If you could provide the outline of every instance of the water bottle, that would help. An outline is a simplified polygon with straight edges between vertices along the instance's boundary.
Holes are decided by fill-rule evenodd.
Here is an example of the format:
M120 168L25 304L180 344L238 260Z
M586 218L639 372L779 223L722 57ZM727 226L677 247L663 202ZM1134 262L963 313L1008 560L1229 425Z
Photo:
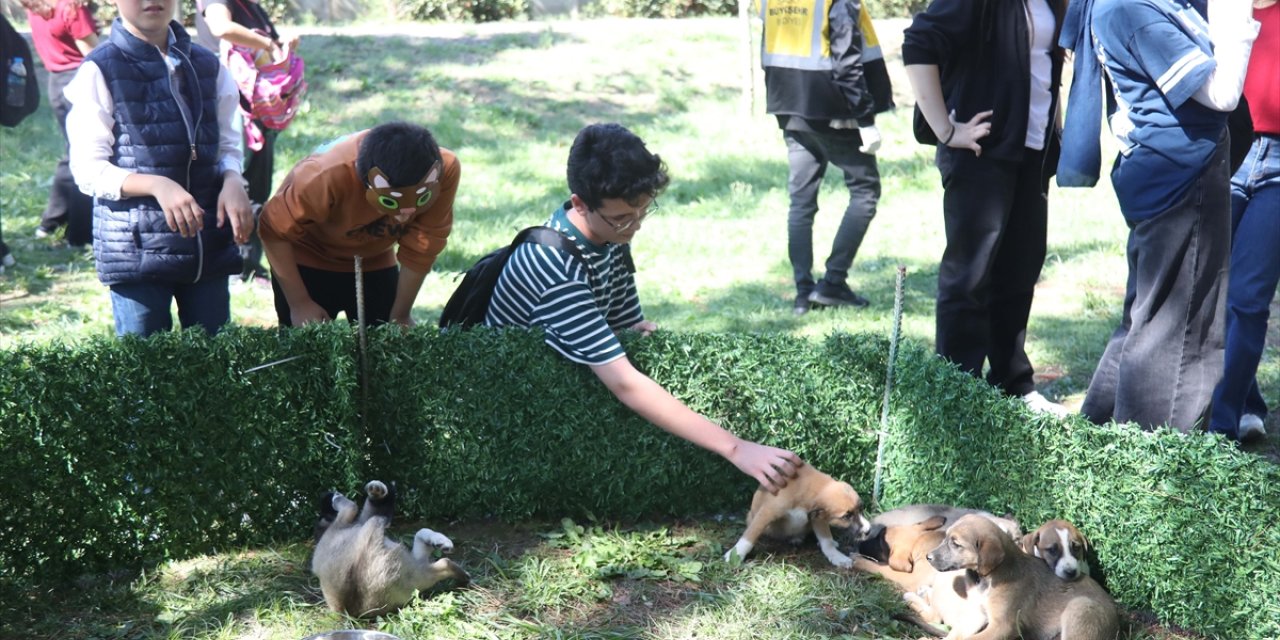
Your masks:
M27 73L23 57L15 57L12 62L7 74L7 84L6 101L8 105L21 108L25 106L26 92L26 79Z

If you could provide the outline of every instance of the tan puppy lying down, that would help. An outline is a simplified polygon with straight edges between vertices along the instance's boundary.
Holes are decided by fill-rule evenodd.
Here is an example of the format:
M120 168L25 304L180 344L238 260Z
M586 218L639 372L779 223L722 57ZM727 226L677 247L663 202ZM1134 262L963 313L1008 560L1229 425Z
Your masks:
M962 571L962 579L955 590L965 596L960 605L963 613L970 615L979 610L983 610L988 623L980 632L955 637L979 640L1010 640L1021 637L1030 640L1112 640L1117 636L1118 622L1114 601L1097 583L1087 576L1069 582L1058 579L1044 561L1023 553L1014 541L988 519L970 515L960 519L947 530L943 541L927 555L929 563L940 572ZM932 593L935 608L938 603L939 589ZM947 623L947 612L939 611Z
M862 514L863 506L860 497L849 484L837 481L808 464L799 468L797 476L775 495L761 488L755 492L747 519L746 529L734 547L724 554L727 562L735 554L744 560L762 535L799 542L811 531L815 534L821 549L828 560L837 567L848 568L852 566L852 559L840 552L832 536L831 527L852 528L857 533L864 532L870 525Z

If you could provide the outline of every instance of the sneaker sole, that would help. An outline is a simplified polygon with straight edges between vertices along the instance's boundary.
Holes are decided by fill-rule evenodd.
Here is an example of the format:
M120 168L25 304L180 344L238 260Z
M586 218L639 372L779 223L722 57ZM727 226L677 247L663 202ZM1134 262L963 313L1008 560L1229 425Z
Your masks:
M853 302L835 298L831 298L814 293L810 297L810 302L817 305L829 307L842 307L865 308L869 306L869 301Z

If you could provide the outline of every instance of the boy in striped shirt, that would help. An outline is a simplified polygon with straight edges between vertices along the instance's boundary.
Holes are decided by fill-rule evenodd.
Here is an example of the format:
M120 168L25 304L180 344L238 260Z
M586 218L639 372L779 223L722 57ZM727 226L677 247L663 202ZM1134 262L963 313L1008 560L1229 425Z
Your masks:
M655 323L645 320L638 297L627 246L649 214L657 209L657 198L670 181L660 157L648 151L643 141L620 124L591 124L579 133L570 150L567 172L571 198L552 214L546 225L564 234L576 244L586 263L560 249L535 243L522 244L512 255L496 285L485 322L487 326L539 327L544 331L546 343L569 360L588 366L617 398L636 413L670 433L724 457L773 493L784 486L803 462L792 452L743 440L690 409L630 363L616 333L628 329L647 335L658 329Z

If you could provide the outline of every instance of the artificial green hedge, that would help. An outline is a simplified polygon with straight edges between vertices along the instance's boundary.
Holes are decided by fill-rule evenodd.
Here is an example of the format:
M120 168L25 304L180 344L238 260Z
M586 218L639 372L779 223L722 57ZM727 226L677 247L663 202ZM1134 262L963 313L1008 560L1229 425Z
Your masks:
M403 335L392 327L370 332L363 366L350 328L332 324L291 331L236 329L212 339L190 333L72 345L28 346L0 352L0 553L0 579L11 583L126 567L230 547L303 539L310 531L317 495L334 486L352 495L370 476L398 481L407 519L584 517L629 519L745 510L753 486L724 460L659 431L620 406L587 369L566 363L529 332L480 330L441 334L425 326ZM1217 637L1280 638L1280 470L1215 438L1037 418L913 344L903 344L898 358L885 446L884 507L918 501L943 501L1015 513L1029 528L1049 517L1068 517L1091 537L1108 586L1122 603ZM633 361L685 402L747 438L793 449L814 465L851 483L870 498L888 347L880 337L835 335L820 342L781 336L662 333L626 342Z

